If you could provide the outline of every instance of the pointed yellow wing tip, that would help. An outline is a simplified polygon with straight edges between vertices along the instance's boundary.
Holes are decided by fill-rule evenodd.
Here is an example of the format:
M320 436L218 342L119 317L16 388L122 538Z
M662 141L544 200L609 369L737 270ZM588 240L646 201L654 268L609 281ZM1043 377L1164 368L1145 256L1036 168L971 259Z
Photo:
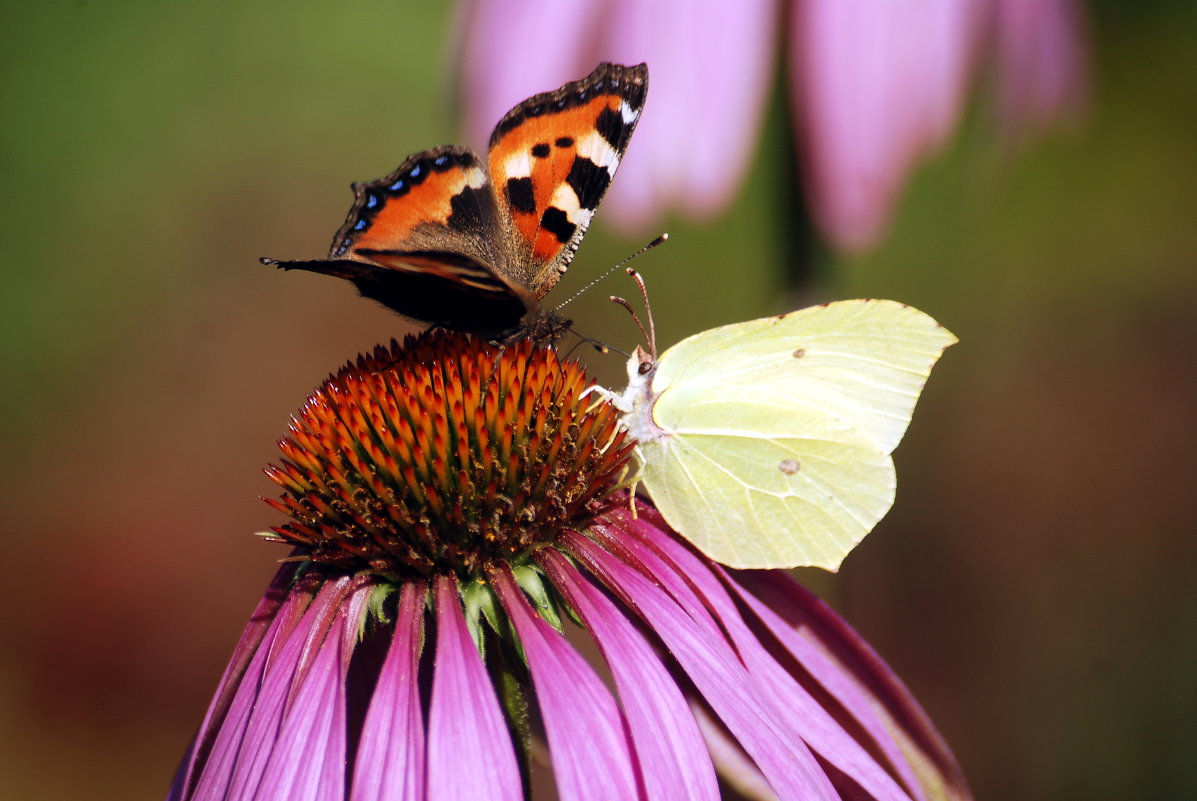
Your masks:
M953 332L937 321L935 321L936 326L944 336L946 340L944 347L945 349L959 343L959 339Z

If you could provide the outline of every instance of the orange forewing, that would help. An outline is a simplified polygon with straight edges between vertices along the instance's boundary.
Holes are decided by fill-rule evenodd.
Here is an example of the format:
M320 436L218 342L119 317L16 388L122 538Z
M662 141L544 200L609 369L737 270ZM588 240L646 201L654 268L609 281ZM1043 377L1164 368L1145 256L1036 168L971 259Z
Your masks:
M572 140L571 151L576 147L577 140L592 133L603 110L619 111L623 100L618 94L611 93L597 96L585 104L558 112L529 118L502 136L492 147L489 154L491 184L500 190L513 174L531 174L535 212L521 213L512 208L511 217L517 229L527 242L534 242L533 255L543 260L551 260L561 248L561 242L551 234L540 229L540 215L549 205L552 194L566 179L573 162L572 158L536 158L531 155L533 147L542 144L559 151L556 141L565 138ZM527 169L512 169L511 165L520 164L524 159L531 164Z
M385 203L374 216L369 228L362 232L355 241L352 250L385 250L398 248L419 225L433 223L445 224L451 213L451 199L470 184L478 185L484 175L479 167L468 169L454 169L439 173L432 173L421 183L412 187L401 202Z

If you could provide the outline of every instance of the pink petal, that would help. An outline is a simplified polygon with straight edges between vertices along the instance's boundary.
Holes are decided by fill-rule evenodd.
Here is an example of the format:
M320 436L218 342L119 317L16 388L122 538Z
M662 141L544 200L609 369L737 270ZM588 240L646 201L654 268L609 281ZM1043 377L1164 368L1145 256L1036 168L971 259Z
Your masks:
M641 798L634 774L625 721L612 696L594 671L561 634L535 614L512 575L504 568L488 573L492 585L513 625L526 656L546 732L559 797L564 801L597 801Z
M469 634L453 578L437 577L434 589L437 626L437 639L428 732L427 794L430 799L492 799L523 800L522 784L511 741L490 677Z
M999 111L1006 126L1015 132L1042 125L1063 113L1076 112L1083 106L1087 88L1087 55L1085 51L1084 16L1081 6L1074 0L1004 0L995 4L996 24L995 43L999 74Z
M283 723L311 668L349 586L349 578L325 583L305 612L302 620L282 645L268 653L264 675L252 708L233 764L228 794L229 798L253 798L259 787L277 743Z
M603 31L601 58L624 63L647 62L650 72L650 89L644 112L617 179L613 182L602 218L631 231L643 232L656 227L668 206L679 206L693 215L708 216L724 210L742 181L753 154L770 82L777 37L778 8L775 2L726 3L719 0L662 0L650 3L637 0L613 0Z
M776 715L791 721L795 731L819 756L842 772L878 801L901 801L909 797L867 752L853 739L815 698L769 654L758 638L745 624L733 600L712 572L707 561L695 555L664 530L650 523L648 514L622 528L627 533L642 537L660 556L636 548L636 554L654 575L662 579L671 592L684 593L691 603L700 603L710 608L730 638L756 681L771 689L765 697ZM693 588L693 594L676 579L663 577L682 576Z
M712 717L707 707L697 698L691 702L695 718L720 776L726 784L742 796L749 799L774 799L775 795L765 777L740 745L720 722Z
M720 796L715 774L701 734L677 684L661 664L651 645L610 600L587 580L556 549L541 549L541 565L594 638L611 670L628 722L648 797L655 799L710 799L716 801Z
M298 563L283 563L258 605L253 613L236 646L191 747L181 766L167 801L176 801L187 796L186 791L195 778L197 766L207 761L214 739L223 726L234 698L262 643L288 632L298 619L295 603L290 605L294 616L285 623L278 618L278 610L292 597L287 592L294 580ZM265 658L263 654L258 666L260 668Z
M351 655L363 622L370 587L359 587L338 605L337 619L318 646L310 668L303 677L284 720L257 792L254 796L255 801L335 801L344 797L346 749L346 679Z
M459 34L464 65L461 79L467 141L484 151L492 129L507 111L528 97L585 76L597 65L598 59L588 54L603 5L599 0L572 0L568 3L547 3L542 0L474 0L463 7L460 18Z
M818 225L835 244L848 249L862 249L874 243L888 222L896 198L914 164L930 149L940 146L959 115L970 67L973 62L980 3L961 3L956 0L911 0L901 3L877 3L870 0L807 0L794 8L791 64L797 125L802 134L804 171L811 210Z
M669 204L700 216L723 211L741 182L752 156L768 90L776 43L777 3L770 0L739 4L707 0L665 0L650 3L633 0L550 2L546 0L474 0L462 14L464 61L463 92L467 133L472 143L485 144L494 125L508 109L531 95L586 76L601 60L627 64L648 63L650 72L650 97L618 179L614 181L600 219L639 232L655 228Z
M855 718L888 757L893 768L916 797L925 798L924 787L941 788L940 794L930 793L932 798L971 799L964 776L949 748L911 693L871 647L834 611L782 571L737 571L725 574L725 580L811 676ZM933 768L934 777L926 770L920 772L921 779L913 776L908 763L925 761Z
M327 586L313 600L309 583L292 589L244 674L192 790L187 797L194 799L221 799L251 792L256 787L280 723L289 685L303 644L311 635L311 629L324 624L323 607L328 606L329 590Z
M676 576L662 577L654 575L652 579L586 538L568 531L561 537L569 551L644 619L689 677L701 695L755 761L779 797L838 799L827 777L801 739L762 702L771 688L762 687L749 675L717 625L701 605L683 606L655 583L661 580L676 582Z
M357 756L350 798L354 801L417 801L424 798L424 756L425 734L418 679L424 608L427 589L423 583L410 582L402 587L392 642L378 678L365 719Z

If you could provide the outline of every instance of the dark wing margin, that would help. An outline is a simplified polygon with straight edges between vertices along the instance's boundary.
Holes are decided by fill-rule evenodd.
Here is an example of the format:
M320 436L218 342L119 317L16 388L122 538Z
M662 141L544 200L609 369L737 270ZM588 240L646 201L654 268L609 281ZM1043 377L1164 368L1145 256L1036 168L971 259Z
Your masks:
M285 261L262 259L263 264L272 264L284 270L297 269L341 278L352 282L362 296L376 301L406 317L451 329L486 334L506 331L516 327L534 302L526 291L508 284L488 268L458 254L444 252L366 251L370 261L347 260Z

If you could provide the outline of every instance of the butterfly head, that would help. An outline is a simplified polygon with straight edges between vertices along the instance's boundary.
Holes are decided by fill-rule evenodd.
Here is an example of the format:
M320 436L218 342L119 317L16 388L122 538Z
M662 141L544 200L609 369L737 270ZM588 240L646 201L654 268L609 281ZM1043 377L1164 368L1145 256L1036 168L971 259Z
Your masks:
M648 326L644 324L629 303L622 298L612 297L612 301L624 307L632 317L644 338L644 344L636 346L627 362L628 385L616 404L624 413L621 419L622 424L637 441L643 442L656 440L668 435L653 420L652 410L658 396L654 394L652 386L656 372L658 359L651 308L643 278L633 268L627 268L627 272L637 284L644 303Z
M656 354L641 346L637 346L628 360L627 369L630 382L641 381L650 378L656 367Z

